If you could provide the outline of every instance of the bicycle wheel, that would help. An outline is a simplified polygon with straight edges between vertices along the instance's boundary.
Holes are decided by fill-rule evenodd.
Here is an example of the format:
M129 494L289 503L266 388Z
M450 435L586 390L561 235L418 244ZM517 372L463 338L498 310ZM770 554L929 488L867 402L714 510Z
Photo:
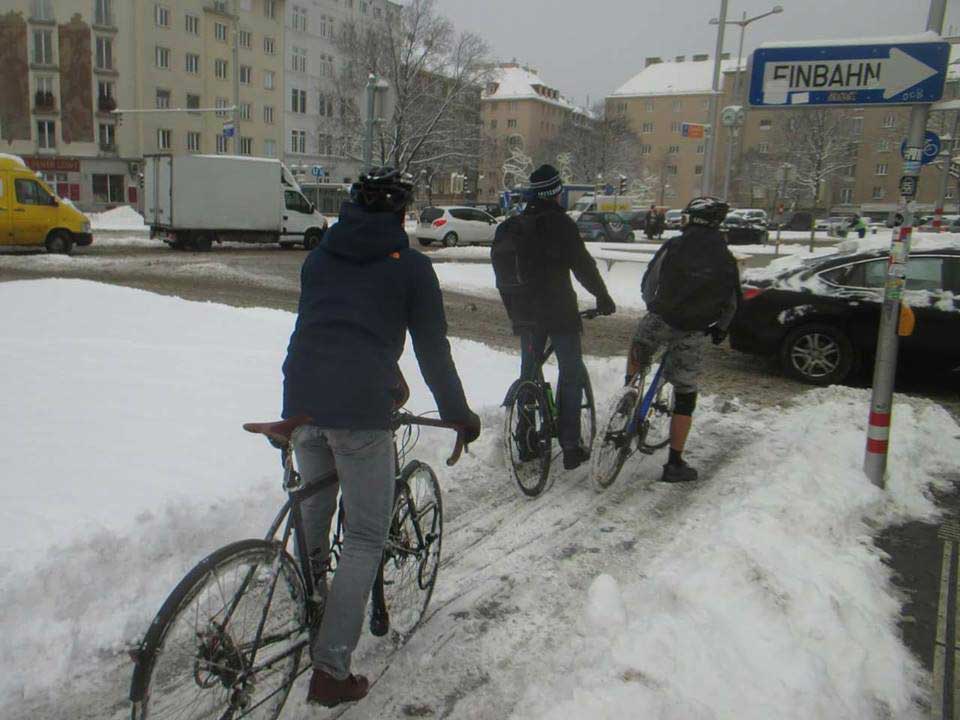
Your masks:
M589 378L590 377L586 375L581 406L581 440L584 446L588 449L592 449L596 436L596 413L592 388Z
M673 385L663 381L654 397L646 417L639 430L639 436L638 449L645 454L650 454L667 446L670 440L670 429L674 399Z
M279 716L297 674L305 631L304 585L294 559L277 544L251 538L225 546L204 559L183 578L163 604L140 647L131 688L132 719L143 720L219 718L273 720Z
M441 489L434 471L427 465L414 460L405 467L398 482L398 490L393 517L383 557L383 596L391 627L402 639L412 634L420 623L431 598L439 567L443 528Z
M626 430L636 410L639 394L635 388L631 386L624 389L620 395L612 402L607 422L600 436L599 443L594 451L592 473L595 482L602 488L608 488L616 479L630 453L633 436L627 434Z
M506 412L504 432L505 453L519 488L526 496L535 497L542 493L548 482L552 457L552 417L541 385L531 381L524 381L518 386L513 400Z

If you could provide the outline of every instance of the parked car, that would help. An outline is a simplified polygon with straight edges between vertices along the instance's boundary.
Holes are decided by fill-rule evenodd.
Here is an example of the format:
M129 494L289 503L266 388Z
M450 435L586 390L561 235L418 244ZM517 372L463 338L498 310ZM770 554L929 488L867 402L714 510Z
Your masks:
M779 227L779 229L789 231L809 231L814 223L814 217L812 213L807 211L796 211L780 218L777 222L773 223L773 227Z
M17 156L0 154L0 212L0 229L0 247L10 248L15 247L45 248L47 252L69 254L74 245L82 246L90 244L93 240L89 219L68 201L62 199Z
M665 214L665 229L676 230L682 229L683 223L683 210L679 209L670 209Z
M576 221L579 232L584 241L617 242L632 242L634 238L632 229L619 214L611 212L583 212Z
M729 213L720 228L726 239L728 245L745 245L752 244L761 245L766 243L768 238L768 230L764 223L751 220L740 214Z
M738 216L754 224L762 225L766 226L768 222L768 217L766 211L761 209L735 209L731 211L730 215Z
M808 260L796 260L772 274L769 270L749 271L745 274L743 300L729 332L733 349L748 353L778 356L785 373L817 386L843 382L852 372L873 365L888 264L888 244L877 239L845 241L837 254ZM912 308L916 321L912 335L901 338L901 366L905 372L949 371L960 366L960 242L927 238L917 240L908 265L904 300Z
M498 221L491 214L475 208L457 206L431 207L422 210L416 231L416 235L421 245L428 246L435 242L441 243L446 247L474 244L492 244Z
M960 216L952 215L942 215L942 230L949 232L960 232ZM938 229L934 227L933 223L935 218L931 218L923 224L917 227L917 232L938 232Z
M619 214L631 229L637 231L643 231L645 228L645 221L646 211L621 211Z

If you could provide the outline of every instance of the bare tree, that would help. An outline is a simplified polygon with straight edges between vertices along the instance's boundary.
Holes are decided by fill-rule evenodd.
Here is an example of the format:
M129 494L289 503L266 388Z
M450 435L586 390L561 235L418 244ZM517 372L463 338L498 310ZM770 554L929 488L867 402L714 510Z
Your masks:
M569 169L572 182L593 183L598 176L610 180L620 175L633 178L639 170L641 165L638 152L639 142L625 118L610 117L606 115L603 103L595 106L592 115L588 116L578 112L568 113L559 133L540 149L540 160L556 163L556 158L562 155L569 156Z
M412 0L391 11L384 21L353 20L340 27L337 43L344 60L331 83L338 98L339 113L333 119L341 150L358 159L365 124L357 98L362 97L369 75L374 74L385 80L389 88L375 139L374 156L382 163L388 163L411 173L476 170L480 148L480 96L489 71L487 45L478 35L468 32L458 33L449 20L438 13L435 0Z

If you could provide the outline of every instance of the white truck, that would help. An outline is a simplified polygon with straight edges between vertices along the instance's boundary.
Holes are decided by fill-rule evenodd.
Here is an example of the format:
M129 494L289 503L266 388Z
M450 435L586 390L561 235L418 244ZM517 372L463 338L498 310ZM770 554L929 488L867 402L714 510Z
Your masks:
M275 159L220 155L178 155L161 154L145 156L143 214L153 236L161 239L175 249L209 250L214 242L279 243L282 248L299 244L309 250L318 244L327 228L327 221L305 197L293 176L281 162Z

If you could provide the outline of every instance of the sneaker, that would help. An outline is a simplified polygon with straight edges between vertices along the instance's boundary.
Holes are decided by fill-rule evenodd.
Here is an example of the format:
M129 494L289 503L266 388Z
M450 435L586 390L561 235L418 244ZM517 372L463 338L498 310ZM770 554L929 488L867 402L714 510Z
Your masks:
M334 707L344 702L356 702L366 696L369 690L369 682L366 677L352 674L342 680L338 680L322 670L314 669L311 679L307 698L307 702L313 704L319 704L325 707Z
M590 458L590 451L580 445L575 447L563 450L563 464L565 470L573 470L580 466Z
M698 480L698 471L685 462L678 464L672 464L668 463L663 466L663 473L661 478L661 482L672 483L690 482Z

